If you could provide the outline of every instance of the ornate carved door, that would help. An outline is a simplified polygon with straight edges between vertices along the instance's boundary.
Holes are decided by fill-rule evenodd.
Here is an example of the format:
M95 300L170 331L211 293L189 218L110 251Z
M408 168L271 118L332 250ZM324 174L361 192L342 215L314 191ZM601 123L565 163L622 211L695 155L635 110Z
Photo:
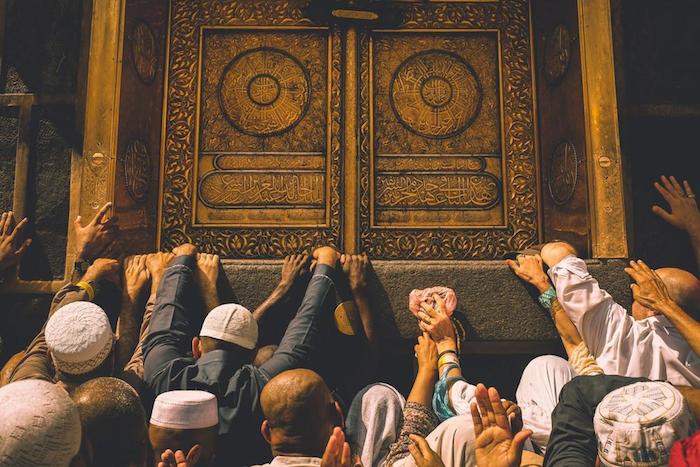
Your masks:
M164 248L188 240L229 258L273 258L324 242L365 251L375 258L400 259L492 259L538 239L538 203L529 7L528 0L485 0L469 2L394 2L397 22L383 29L317 23L307 17L307 1L172 0L167 72L159 242Z

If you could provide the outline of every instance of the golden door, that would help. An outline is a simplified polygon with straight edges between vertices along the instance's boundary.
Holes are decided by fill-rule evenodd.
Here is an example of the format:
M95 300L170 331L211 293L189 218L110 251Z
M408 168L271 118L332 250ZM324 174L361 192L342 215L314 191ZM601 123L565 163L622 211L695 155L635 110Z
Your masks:
M173 0L170 5L165 92L158 244L167 249L187 239L227 258L274 258L327 242L347 250L364 251L379 259L490 259L539 240L539 220L530 8L528 0L456 2L394 2L395 21L390 27L347 24L321 24L308 17L306 1Z

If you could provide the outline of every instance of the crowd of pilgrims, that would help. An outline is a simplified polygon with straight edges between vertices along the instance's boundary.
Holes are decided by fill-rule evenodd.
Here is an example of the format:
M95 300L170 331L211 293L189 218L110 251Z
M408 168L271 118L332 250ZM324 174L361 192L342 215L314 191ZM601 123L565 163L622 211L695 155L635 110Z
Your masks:
M633 306L627 311L597 284L571 245L557 241L514 252L505 262L527 287L536 288L542 309L551 316L569 359L542 355L529 363L521 376L514 401L502 399L498 389L474 382L461 370L463 331L452 317L458 301L453 290L438 285L411 293L406 311L416 317L415 380L407 396L383 381L383 375L340 369L355 386L343 394L327 376L328 365L318 364L332 339L323 324L334 313L337 282L343 278L353 299L344 310L358 318L359 330L353 338L356 362L366 369L385 355L367 294L369 259L364 255L345 254L328 245L284 258L280 281L269 297L252 312L243 304L231 303L230 290L218 256L199 251L194 244L182 244L170 251L113 259L120 256L119 226L107 203L92 220L75 219L73 228L77 247L74 277L53 298L46 322L25 350L9 358L0 375L0 467L70 466L121 467L269 466L457 466L506 467L525 465L570 466L700 466L700 281L691 273L673 268L652 269L642 261L631 261L625 271L632 279ZM688 235L700 267L700 213L690 184L663 176L655 186L667 205L651 207L656 214ZM0 218L0 271L12 271L32 241L23 237L28 220L16 221L11 211ZM459 297L463 310L469 311L469 297Z

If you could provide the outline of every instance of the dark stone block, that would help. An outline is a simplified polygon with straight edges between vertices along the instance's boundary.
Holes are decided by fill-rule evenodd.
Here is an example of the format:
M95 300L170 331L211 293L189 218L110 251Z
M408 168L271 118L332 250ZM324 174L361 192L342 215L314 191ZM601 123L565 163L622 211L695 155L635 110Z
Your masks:
M403 346L418 335L418 328L407 306L409 293L414 288L423 288L435 285L444 285L455 289L459 301L458 312L463 318L470 341L556 341L558 336L549 316L537 303L535 294L512 274L505 264L496 261L446 262L377 261L373 263L374 276L370 281L371 304L380 318L378 323L383 336ZM224 266L238 300L252 310L265 299L278 282L281 265L281 261L227 261ZM629 280L623 270L625 262L618 260L588 262L590 271L600 282L603 287L624 306L629 306L631 302ZM517 349L499 348L494 353L521 353L523 346Z

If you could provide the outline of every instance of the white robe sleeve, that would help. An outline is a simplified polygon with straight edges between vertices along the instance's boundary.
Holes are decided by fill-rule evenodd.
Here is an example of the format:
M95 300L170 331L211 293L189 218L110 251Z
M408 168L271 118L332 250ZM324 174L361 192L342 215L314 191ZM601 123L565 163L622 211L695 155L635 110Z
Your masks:
M608 293L600 288L599 284L589 273L583 260L571 255L549 269L549 273L557 293L557 297L563 308L578 330L582 338L593 355L597 358L603 354L611 352L619 355L625 352L625 344L629 344L629 340L625 339L633 326L634 320L623 307L616 303Z

